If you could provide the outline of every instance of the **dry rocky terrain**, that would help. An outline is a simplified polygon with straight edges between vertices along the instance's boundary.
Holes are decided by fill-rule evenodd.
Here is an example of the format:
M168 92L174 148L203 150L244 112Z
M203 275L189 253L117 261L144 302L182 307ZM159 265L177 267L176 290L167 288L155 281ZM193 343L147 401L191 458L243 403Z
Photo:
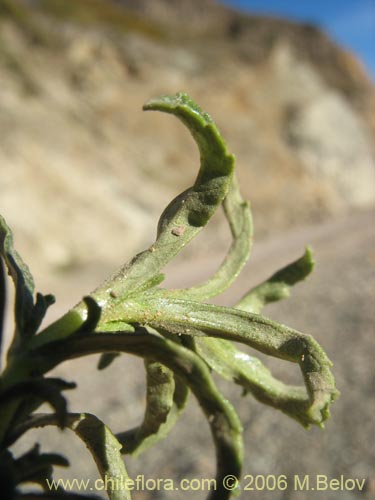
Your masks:
M251 200L259 234L265 235L292 226L321 221L330 216L368 207L373 203L375 110L373 87L360 64L352 55L343 51L316 28L273 19L244 16L227 10L211 1L151 2L122 1L122 5L102 0L80 0L70 4L61 0L20 0L18 11L10 0L0 0L0 209L14 230L20 250L26 253L33 269L51 272L88 265L100 266L117 265L154 238L154 222L167 202L193 182L199 160L195 147L186 130L172 117L156 113L142 114L143 102L157 95L185 90L213 115L237 160L237 169L244 195ZM219 247L223 246L222 226L218 223L212 230ZM193 22L180 25L184 16L192 16ZM195 19L199 3L200 23Z

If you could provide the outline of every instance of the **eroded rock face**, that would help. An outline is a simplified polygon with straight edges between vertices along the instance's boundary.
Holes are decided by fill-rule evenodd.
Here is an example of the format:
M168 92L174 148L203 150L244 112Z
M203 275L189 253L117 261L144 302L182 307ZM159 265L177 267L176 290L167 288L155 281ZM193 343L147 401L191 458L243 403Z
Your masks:
M356 109L352 102L330 86L310 64L296 58L292 47L280 45L274 52L271 58L274 65L273 75L280 90L280 99L278 105L284 110L285 116L282 133L292 152L300 159L301 165L312 179L330 184L335 190L338 201L349 207L362 207L374 202L374 192L371 180L374 179L374 146L371 129L365 119Z
M321 219L328 215L367 206L373 202L374 148L370 115L372 87L351 57L342 53L315 30L262 18L239 17L225 9L220 11L221 24L201 31L199 37L191 37L187 31L171 38L148 28L146 17L137 22L123 10L125 29L100 19L86 22L41 11L33 3L33 28L45 31L54 42L32 41L28 32L12 16L0 17L0 210L15 230L18 246L33 268L57 269L87 263L115 266L153 240L158 216L172 197L192 183L199 160L195 147L183 128L171 117L158 114L142 115L142 103L154 95L185 90L213 115L237 160L238 171L245 196L251 199L255 216L257 235ZM221 242L222 224L219 220L209 231ZM323 64L319 67L319 53L313 53L314 39L321 50ZM212 1L205 8L215 7Z
M365 205L373 201L373 189L369 179L373 178L374 161L369 134L363 123L355 113L350 105L339 95L327 92L303 108L296 107L290 117L287 129L290 143L300 158L302 163L314 177L325 179L334 184L340 196L351 206L356 207Z

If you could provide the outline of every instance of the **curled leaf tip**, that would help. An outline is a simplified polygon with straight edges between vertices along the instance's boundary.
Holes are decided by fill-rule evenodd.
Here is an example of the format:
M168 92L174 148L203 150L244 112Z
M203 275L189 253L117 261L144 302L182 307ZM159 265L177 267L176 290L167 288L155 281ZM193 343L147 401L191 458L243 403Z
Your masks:
M187 93L183 92L179 92L174 95L163 95L152 99L145 103L142 110L156 110L170 112L174 109L180 108L180 109L184 108L191 113L195 113L204 124L214 124L214 123L210 115L202 110L200 106L193 101Z

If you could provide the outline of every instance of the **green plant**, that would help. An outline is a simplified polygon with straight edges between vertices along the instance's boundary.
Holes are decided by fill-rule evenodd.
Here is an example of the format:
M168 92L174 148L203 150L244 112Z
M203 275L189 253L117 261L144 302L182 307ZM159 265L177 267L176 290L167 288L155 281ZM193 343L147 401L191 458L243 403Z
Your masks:
M140 453L167 435L183 410L190 391L196 397L210 425L217 456L217 489L211 493L210 500L227 499L232 494L223 487L223 478L229 474L240 478L243 453L241 424L232 406L218 390L211 376L212 370L239 385L258 400L283 412L307 427L313 424L321 426L329 416L329 405L338 395L330 368L331 364L324 351L313 338L262 316L260 312L267 303L287 297L291 286L306 277L314 267L311 253L308 249L303 256L248 292L235 308L220 307L203 302L227 289L238 275L249 255L252 236L252 224L249 206L241 197L234 174L234 158L228 151L213 121L185 93L153 99L143 109L163 111L175 115L189 128L200 150L201 164L195 184L174 199L161 214L155 244L134 258L71 310L48 327L38 331L47 309L54 301L51 295L34 294L34 283L30 273L13 246L12 234L4 220L0 219L0 252L15 286L15 332L0 383L0 456L2 491L7 491L7 498L31 498L16 489L23 483L32 481L46 488L46 478L51 477L53 465L66 465L66 460L59 455L42 454L36 446L25 455L15 459L8 448L28 430L37 426L54 425L70 428L85 441L92 453L102 476L113 478L127 477L121 454ZM63 360L102 352L99 368L103 369L120 353L129 353L143 358L147 375L147 403L143 422L139 427L115 435L93 415L69 413L62 391L73 388L74 384L45 375ZM207 223L217 208L222 204L234 239L225 259L213 278L192 288L169 290L160 287L163 277L161 270ZM274 378L261 361L239 351L232 341L245 344L268 355L299 364L305 386L289 386ZM109 499L130 499L130 492L108 490ZM34 413L43 402L48 402L55 412L48 414ZM3 315L5 299L5 282L1 275L1 310ZM46 490L33 498L57 498ZM72 494L60 492L58 498L73 498Z

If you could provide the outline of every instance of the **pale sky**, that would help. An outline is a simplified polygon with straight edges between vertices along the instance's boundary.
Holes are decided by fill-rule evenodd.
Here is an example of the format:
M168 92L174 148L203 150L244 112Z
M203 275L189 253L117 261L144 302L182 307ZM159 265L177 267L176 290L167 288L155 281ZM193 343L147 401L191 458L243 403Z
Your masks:
M356 54L363 62L371 75L375 78L375 0L272 0L218 0L222 3L244 11L276 15L294 20L317 24L327 32L336 41Z

